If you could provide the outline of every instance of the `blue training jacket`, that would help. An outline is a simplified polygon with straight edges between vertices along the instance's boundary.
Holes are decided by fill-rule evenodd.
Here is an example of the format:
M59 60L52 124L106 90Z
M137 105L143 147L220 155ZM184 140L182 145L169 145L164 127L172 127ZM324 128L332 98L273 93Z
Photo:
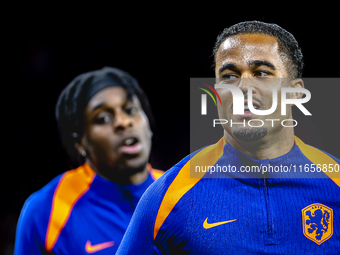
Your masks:
M114 254L118 247L125 232L139 199L145 191L163 172L152 168L148 165L149 174L147 180L138 185L118 185L96 174L87 163L77 168L66 172L56 177L44 187L30 196L26 201L21 212L17 227L14 255L35 254L70 254L74 255L83 254Z
M290 152L277 158L258 160L249 157L236 150L222 138L218 143L204 148L186 157L151 185L141 198L119 248L116 254L210 254L324 254L340 254L340 192L339 159L304 143L295 136L295 145Z

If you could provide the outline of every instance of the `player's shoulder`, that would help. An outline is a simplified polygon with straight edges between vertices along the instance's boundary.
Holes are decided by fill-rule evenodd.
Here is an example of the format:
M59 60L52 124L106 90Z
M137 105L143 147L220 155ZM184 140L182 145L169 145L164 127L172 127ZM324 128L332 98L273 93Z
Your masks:
M45 211L50 212L52 203L55 196L57 196L59 200L69 200L69 195L67 194L74 193L81 193L88 188L92 181L94 176L94 171L85 165L82 165L74 169L66 171L53 178L52 180L39 190L31 194L25 202L23 210L33 211L38 208L40 212Z
M150 204L152 200L155 207L160 204L163 198L169 187L183 168L197 152L201 150L202 149L200 149L188 155L182 159L176 164L168 170L164 172L161 176L148 187L141 198L140 204L145 204L150 205Z
M324 155L322 156L326 155L335 161L339 164L340 164L340 159L339 159L333 155L321 149L317 148L311 145L306 145L308 146L309 146L309 147L314 149L314 151L318 152L319 155L318 156ZM317 155L315 152L314 153Z
M17 226L17 241L19 246L25 245L23 243L40 240L40 244L42 245L47 226L52 204L54 192L62 175L62 173L54 178L48 183L43 187L37 191L33 193L26 199L22 208L20 214Z
M305 157L312 161L312 162L316 160L319 161L322 159L322 161L328 162L332 162L333 159L337 164L340 164L340 160L338 158L331 154L321 149L315 147L311 145L305 143L297 137L295 136L294 135L295 143Z
M317 149L330 157L339 164L340 164L340 159L329 153L325 151L319 149Z
M60 187L61 182L64 182L66 176L69 176L70 181L68 187L81 179L79 178L83 171L80 167L74 169L66 171L60 174L55 177L44 186L30 195L25 202L22 210L22 214L29 214L30 212L34 212L34 215L40 214L46 211L50 212L49 206L52 202L55 193Z
M31 194L26 200L23 206L21 213L22 216L25 216L25 218L38 217L42 214L46 212L47 213L49 213L50 208L48 208L48 206L52 201L55 190L57 187L61 177L62 177L62 174L59 174L59 175L55 177L48 183L45 186Z
M149 189L158 189L156 190L167 188L172 182L183 168L197 152L201 150L202 149L200 149L188 155L182 159L172 167L168 170L163 173L162 174L152 185L150 185Z
M163 175L165 171L158 169L153 168L150 163L147 163L147 169L151 176L153 180L157 180L159 177Z

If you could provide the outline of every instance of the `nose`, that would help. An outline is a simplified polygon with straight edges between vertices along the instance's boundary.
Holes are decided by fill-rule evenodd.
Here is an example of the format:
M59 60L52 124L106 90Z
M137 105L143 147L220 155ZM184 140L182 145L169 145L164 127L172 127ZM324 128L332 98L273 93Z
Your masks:
M255 79L253 78L241 78L238 87L242 92L245 96L246 95L248 94L248 90L249 88L251 89L253 94L257 93L256 92L255 85L256 87L255 83Z
M120 113L116 113L114 120L114 122L113 127L115 132L120 132L125 130L133 126L132 119L123 112L118 112Z

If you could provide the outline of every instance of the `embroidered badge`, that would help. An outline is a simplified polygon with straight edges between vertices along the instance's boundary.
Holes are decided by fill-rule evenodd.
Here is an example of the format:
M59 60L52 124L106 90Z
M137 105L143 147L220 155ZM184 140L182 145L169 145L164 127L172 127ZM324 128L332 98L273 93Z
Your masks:
M327 240L332 236L333 232L333 210L322 204L316 203L308 206L302 209L302 218L303 232L306 237L319 245Z

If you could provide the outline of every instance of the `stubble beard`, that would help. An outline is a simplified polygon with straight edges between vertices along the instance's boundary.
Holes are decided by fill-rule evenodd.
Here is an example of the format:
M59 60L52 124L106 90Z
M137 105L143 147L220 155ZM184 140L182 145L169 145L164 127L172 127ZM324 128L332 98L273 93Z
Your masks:
M239 128L235 130L232 131L233 135L239 140L243 141L244 142L252 142L260 140L268 134L268 131L266 127L249 127L247 128Z

